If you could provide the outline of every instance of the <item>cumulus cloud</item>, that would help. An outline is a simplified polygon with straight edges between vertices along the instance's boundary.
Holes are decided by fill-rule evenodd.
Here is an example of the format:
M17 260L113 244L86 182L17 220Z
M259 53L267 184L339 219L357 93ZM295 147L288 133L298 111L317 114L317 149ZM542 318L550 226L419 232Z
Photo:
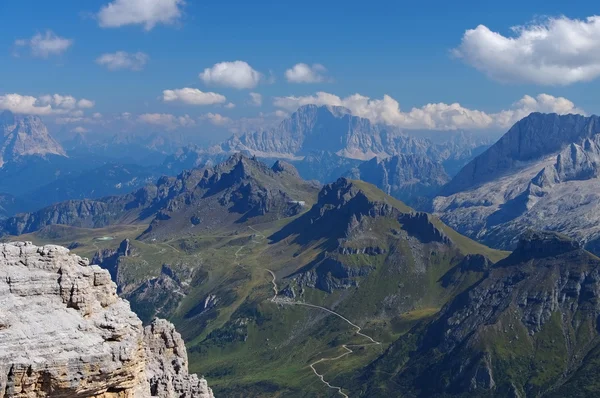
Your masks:
M566 85L577 82L590 81L600 76L600 16L592 16L584 20L570 19L566 17L548 18L541 22L512 28L514 35L507 37L482 25L464 32L461 43L452 53L493 79L504 82L526 82L544 85Z
M282 110L276 110L274 113L275 116L282 119L289 117L289 113Z
M176 116L171 114L157 113L147 113L138 116L137 120L142 123L154 125L163 127L169 130L173 130L180 127L190 127L195 125L197 123L188 115L180 116ZM130 114L126 117L129 118Z
M80 108L86 109L93 108L95 104L94 101L93 101L86 99L82 99L78 101L77 106Z
M200 119L209 121L212 124L218 126L222 126L227 125L231 123L231 119L225 116L223 116L217 113L208 113L206 114L201 116Z
M250 98L249 103L254 106L261 106L262 104L262 95L258 93L252 92L250 93L249 94Z
M77 108L90 108L94 106L94 102L86 99L82 99L78 100L74 97L69 95L64 96L59 94L49 95L43 95L38 97L23 95L14 93L8 94L0 95L0 110L8 110L14 113L23 114L40 115L63 114L70 113L76 117L81 116Z
M185 0L115 0L101 8L97 15L100 26L106 28L113 28L128 25L143 25L145 30L150 30L159 24L172 24L178 21L182 15L182 9L185 4Z
M89 129L85 128L81 126L79 126L72 129L71 132L80 133L85 133L89 132Z
M398 102L387 94L381 99L373 99L359 94L355 94L344 98L325 92L319 92L315 95L298 97L292 96L275 98L274 103L276 107L292 111L301 106L311 104L320 105L339 106L347 108L352 114L369 119L374 122L409 129L453 130L462 129L468 130L479 129L497 129L509 127L517 121L533 112L552 112L561 114L574 113L585 113L566 98L543 94L533 97L527 95L513 104L511 108L495 113L487 113L483 111L466 108L457 103L450 104L440 103L430 103L419 108L415 107L405 112L401 110Z
M319 64L314 64L311 66L304 63L298 63L291 68L286 70L285 75L288 82L295 83L315 83L322 82L326 80L324 74L327 70L323 65Z
M201 90L193 88L181 88L183 89L167 90L163 90L163 102L179 102L190 105L207 105L218 104L226 102L226 97L220 94L212 92L202 92Z
M118 51L114 53L105 53L96 59L96 63L112 71L124 69L135 71L141 71L149 60L149 56L143 52L129 53L122 51Z
M29 47L32 55L37 57L46 58L53 55L60 55L69 49L73 45L73 40L64 38L57 35L49 29L45 34L38 33L30 39L19 39L15 41L15 46L20 47Z
M236 107L237 106L233 103L230 102L224 106L227 109L232 109Z
M247 62L237 60L239 61L217 63L210 68L206 68L199 76L204 83L209 84L221 85L238 89L251 89L257 86L262 79L262 75L251 67Z
M538 94L535 98L527 95L518 101L514 103L510 109L501 111L493 115L496 125L503 127L509 127L517 121L525 117L534 112L565 114L586 114L583 110L575 106L573 102L563 97L556 97L546 94Z

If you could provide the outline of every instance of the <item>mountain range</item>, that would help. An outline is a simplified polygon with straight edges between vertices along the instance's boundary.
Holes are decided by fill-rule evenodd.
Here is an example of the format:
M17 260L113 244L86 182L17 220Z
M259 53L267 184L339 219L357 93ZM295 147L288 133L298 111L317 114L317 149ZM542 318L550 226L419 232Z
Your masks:
M474 156L493 143L494 135L484 134L468 134L464 132L403 132L397 128L373 123L369 119L355 116L345 107L306 105L301 107L288 118L272 129L235 135L224 143L211 149L213 153L238 151L245 152L263 158L278 158L299 161L314 153L331 153L343 158L361 160L369 160L375 157L386 157L402 154L414 154L428 157L432 160L444 163L454 172Z
M424 162L440 163L444 169L454 171L491 143L489 136L456 132L403 133L396 129L371 123L368 119L353 116L346 108L308 105L300 108L274 129L235 136L220 145L207 148L186 141L186 137L169 134L126 134L89 136L85 133L61 134L63 147L53 138L38 117L16 116L4 111L2 118L6 137L4 163L0 170L0 193L14 197L16 205L5 209L0 217L7 217L23 211L31 211L62 201L74 199L98 199L105 196L132 192L164 175L174 176L187 169L214 165L239 152L271 162L278 159L292 162L304 179L312 179L325 183L333 181L376 155L382 158L410 154L422 157ZM385 175L376 176L377 170L370 169L370 182L386 181ZM433 192L433 188L425 192L426 200L420 199L425 209ZM415 176L421 175L422 171L415 169L406 172ZM394 195L401 191L380 185ZM433 187L431 180L423 184ZM405 167L417 166L406 162ZM21 144L8 144L14 141ZM406 195L402 199L410 200Z
M217 396L320 396L330 391L325 381L348 395L369 397L408 396L569 396L574 391L598 392L594 372L600 337L597 326L600 261L578 242L554 232L528 232L520 235L513 253L491 249L457 233L434 215L415 210L367 182L343 178L322 186L302 180L292 165L278 160L270 167L255 158L237 154L212 167L192 169L129 194L92 201L69 201L38 212L11 218L2 224L4 233L29 233L21 239L58 242L92 258L111 273L121 295L146 324L156 316L170 318L188 343L190 372L202 370ZM422 158L389 159L386 168L398 161L420 162Z
M172 238L176 235L197 233L201 230L217 230L245 220L275 218L292 215L314 202L319 185L303 181L292 166L278 160L271 169L259 161L237 153L224 162L211 168L194 169L183 172L176 177L162 177L154 184L149 184L129 194L95 199L71 200L60 202L34 212L23 213L0 221L0 233L18 235L36 231L48 225L58 224L94 228L115 224L123 224L149 221L150 225L142 236Z

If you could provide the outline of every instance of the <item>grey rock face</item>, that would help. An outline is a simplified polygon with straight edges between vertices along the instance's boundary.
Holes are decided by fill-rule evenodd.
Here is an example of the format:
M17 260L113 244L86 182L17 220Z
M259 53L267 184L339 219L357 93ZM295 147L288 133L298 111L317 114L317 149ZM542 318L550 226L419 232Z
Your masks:
M432 196L445 184L450 180L441 163L433 162L430 158L425 156L402 154L383 159L374 158L351 170L348 174L350 178L362 180L374 184L388 194L397 198L412 206Z
M428 142L401 133L395 128L373 124L370 120L352 115L349 110L342 107L307 105L301 107L278 126L270 130L243 134L232 138L220 147L226 152L233 151L249 152L261 157L274 157L294 159L299 159L313 152L330 152L346 158L368 160L378 155L387 156L399 153L426 153L430 146Z
M579 115L565 115L532 113L532 114L518 122L494 145L463 168L444 189L443 195L447 196L492 180L506 173L521 163L539 159L550 154L557 153L569 144L591 137L600 132L600 118L596 116L586 117Z
M21 157L34 155L43 156L51 154L54 155L67 156L61 145L50 136L46 127L38 116L33 116L17 117L8 111L4 111L0 116L0 168L6 162L17 159Z
M108 272L69 252L66 248L50 245L38 248L30 243L11 243L0 245L0 397L93 397L98 398L169 397L182 396L181 392L187 392L196 397L212 397L205 382L187 374L187 360L184 347L179 336L166 321L156 321L177 344L175 352L169 339L158 340L144 331L141 322L130 309L128 303L117 296L115 284L111 280ZM151 381L164 380L165 386L159 395L151 394ZM155 366L166 360L174 366ZM167 358L155 358L162 353L169 354Z
M449 225L463 234L482 241L491 246L510 249L516 247L518 235L527 228L557 231L576 239L593 250L594 243L600 236L600 126L597 117L566 116L533 114L518 123L492 148L469 164L443 190L441 195L434 200L434 211Z
M156 319L144 329L144 341L148 358L147 367L147 375L150 385L151 396L170 398L188 397L193 398L215 398L212 392L208 387L206 380L188 372L187 352L180 334L175 330L173 325L167 321L160 319Z

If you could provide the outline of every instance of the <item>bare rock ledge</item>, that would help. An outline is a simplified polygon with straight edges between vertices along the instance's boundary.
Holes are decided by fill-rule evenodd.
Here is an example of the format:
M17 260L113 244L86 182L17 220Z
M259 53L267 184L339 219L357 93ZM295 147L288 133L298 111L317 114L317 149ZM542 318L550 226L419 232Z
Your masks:
M116 295L116 286L111 280L108 272L71 253L66 248L50 245L38 247L28 242L0 244L0 398L11 397L24 398L45 397L144 398L148 397L189 398L212 398L213 394L204 379L188 374L187 354L182 338L168 321L158 319L144 329L141 321L130 309L129 303Z

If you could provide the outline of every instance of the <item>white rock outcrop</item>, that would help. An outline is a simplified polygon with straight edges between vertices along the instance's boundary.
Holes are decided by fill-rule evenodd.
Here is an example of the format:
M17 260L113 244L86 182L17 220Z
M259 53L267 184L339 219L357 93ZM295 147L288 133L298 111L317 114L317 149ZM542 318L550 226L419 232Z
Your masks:
M30 243L18 243L0 244L0 397L85 397L104 398L187 397L208 398L213 396L205 381L187 373L187 355L181 337L167 321L157 320L145 330L139 318L130 310L129 303L116 295L116 286L111 280L108 272L69 252L66 248L50 245L38 247Z

